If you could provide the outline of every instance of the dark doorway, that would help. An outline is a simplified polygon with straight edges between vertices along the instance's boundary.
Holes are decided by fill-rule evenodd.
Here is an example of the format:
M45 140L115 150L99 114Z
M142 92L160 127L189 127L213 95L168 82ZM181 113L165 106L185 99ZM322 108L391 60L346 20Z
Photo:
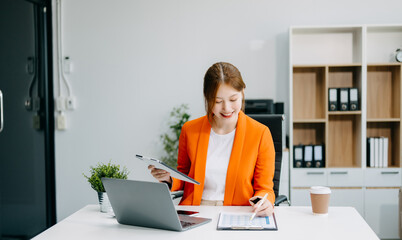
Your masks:
M29 239L41 232L55 223L56 219L55 210L54 141L53 93L51 59L51 1L39 0L0 0L0 7L0 122L0 233L1 239Z

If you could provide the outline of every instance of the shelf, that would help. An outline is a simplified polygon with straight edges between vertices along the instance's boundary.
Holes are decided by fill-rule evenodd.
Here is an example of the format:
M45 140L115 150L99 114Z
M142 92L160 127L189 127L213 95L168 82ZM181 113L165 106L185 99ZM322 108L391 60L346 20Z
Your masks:
M361 149L361 116L357 115L329 115L328 128L327 156L327 160L326 167L361 167L361 152L358 150Z
M367 63L378 62L384 62L395 63L395 53L396 49L401 48L402 36L402 26L372 26L367 28L367 47L370 51L367 52Z
M401 65L378 65L374 66L372 65L367 67L367 119L393 119L400 118L401 96L401 88L400 84L401 80Z
M363 65L360 63L350 63L348 64L336 64L326 65L329 67L334 68L349 67L360 67Z
M386 167L379 168L381 167L366 167L367 169L371 169L386 170L391 170L395 169L396 170L400 170L400 167L398 166L387 166L389 167L384 168Z
M367 122L399 122L402 120L399 118L374 118L370 119L367 119Z
M307 64L293 65L294 68L303 68L320 67L358 67L363 65L360 63L339 63L337 64L324 64L326 65L318 64Z
M293 122L296 123L325 123L326 121L326 119L294 119Z
M363 62L361 57L362 49L361 38L362 40L362 27L323 28L312 27L314 28L291 28L292 40L292 47L291 62L298 65L323 64L354 64Z
M359 92L361 92L361 81L362 83L361 74L361 66L341 66L337 67L333 66L330 66L328 70L328 88L359 88Z
M388 138L388 166L394 166L401 167L400 160L400 148L401 144L400 139L400 122L367 122L367 138L374 137L384 137Z
M402 64L402 63L396 62L389 62L387 63L368 63L367 66L369 67L384 66L401 66Z
M293 145L297 145L301 144L304 145L308 145L323 144L325 141L325 123L294 123L293 126Z
M324 119L325 117L326 98L325 91L325 67L311 67L309 68L293 68L293 114L295 119Z
M361 111L329 111L328 114L331 115L361 115Z

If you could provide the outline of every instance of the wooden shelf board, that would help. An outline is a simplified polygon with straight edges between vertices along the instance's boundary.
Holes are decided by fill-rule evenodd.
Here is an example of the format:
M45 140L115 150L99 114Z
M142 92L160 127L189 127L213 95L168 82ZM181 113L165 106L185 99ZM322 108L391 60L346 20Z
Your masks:
M402 64L402 63L396 62L389 62L387 63L368 63L367 65L368 67L383 66L401 66Z
M383 170L392 169L398 169L401 167L395 166L389 166L387 167L366 167L366 169L379 169Z
M294 118L293 123L325 123L326 121L326 119L295 119Z
M401 119L399 118L371 118L366 120L368 121L366 122L400 122Z
M329 67L358 67L363 65L360 63L349 63L347 64L336 64L326 65Z
M322 68L326 67L326 65L322 65L308 64L304 64L300 65L293 65L293 68Z
M328 114L331 115L360 115L361 113L361 111L329 111Z
M311 68L334 67L351 67L362 66L362 64L360 63L346 63L344 64L324 64L326 65L318 64L297 64L293 65L293 68Z
M328 166L330 167L324 167L327 169L341 169L348 168L359 169L363 169L361 167L356 165L352 166L348 165L350 166L340 167L334 167Z

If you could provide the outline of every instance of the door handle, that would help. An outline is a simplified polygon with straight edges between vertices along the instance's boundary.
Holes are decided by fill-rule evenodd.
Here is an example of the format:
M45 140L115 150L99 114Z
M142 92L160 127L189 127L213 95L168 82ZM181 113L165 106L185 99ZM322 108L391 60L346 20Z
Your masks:
M333 171L335 172L330 172L331 175L337 175L335 174L340 175L345 175L349 173L346 171Z
M307 175L322 175L325 173L323 172L307 172Z
M399 174L399 172L397 171L382 171L381 174Z
M0 92L0 133L3 130L4 126L3 110L3 95L1 89Z

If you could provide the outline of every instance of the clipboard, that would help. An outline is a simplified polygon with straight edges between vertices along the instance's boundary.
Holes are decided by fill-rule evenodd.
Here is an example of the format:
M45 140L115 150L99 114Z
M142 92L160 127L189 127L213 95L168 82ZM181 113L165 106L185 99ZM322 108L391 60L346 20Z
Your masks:
M217 230L240 230L263 231L277 231L278 229L276 221L275 215L273 212L272 216L262 217L255 217L250 224L249 220L252 214L253 213L237 212L221 212L219 218L217 226Z
M141 160L149 166L150 165L154 165L156 168L161 169L162 169L169 172L171 176L177 179L188 182L198 185L200 185L201 184L197 181L182 173L171 167L167 165L161 161L156 159L151 158L142 156L137 154L136 157Z

